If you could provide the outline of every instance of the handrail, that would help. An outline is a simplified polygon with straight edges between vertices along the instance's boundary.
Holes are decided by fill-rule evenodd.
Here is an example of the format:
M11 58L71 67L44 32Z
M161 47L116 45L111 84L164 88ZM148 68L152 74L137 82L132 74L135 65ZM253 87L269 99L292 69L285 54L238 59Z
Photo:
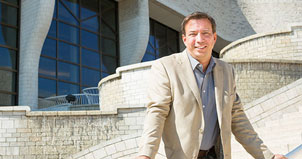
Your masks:
M286 154L285 156L289 159L301 159L302 157L302 144L300 145L293 150Z

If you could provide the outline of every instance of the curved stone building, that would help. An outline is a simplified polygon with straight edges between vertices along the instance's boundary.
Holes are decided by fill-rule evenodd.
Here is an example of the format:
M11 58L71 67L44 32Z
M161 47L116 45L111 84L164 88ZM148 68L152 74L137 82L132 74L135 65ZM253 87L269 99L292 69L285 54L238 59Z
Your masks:
M0 2L1 13L0 38L0 156L4 158L84 158L88 159L105 158L132 158L136 154L145 114L146 96L146 79L152 62L148 62L184 49L184 45L181 39L180 24L185 16L195 11L205 12L216 18L218 39L212 55L233 64L236 74L237 90L243 102L246 113L254 127L267 145L275 152L286 154L301 144L302 115L302 0L160 0L12 0L4 1ZM98 87L100 108L96 105L81 103L85 95L83 90ZM234 139L232 145L232 157L236 159L251 158ZM49 110L47 103L57 103L62 99L66 100L64 104ZM161 147L157 158L166 158ZM65 99L68 94L76 97L73 101ZM81 111L70 111L69 106L83 110ZM78 102L82 105L72 105ZM98 110L87 110L93 108Z

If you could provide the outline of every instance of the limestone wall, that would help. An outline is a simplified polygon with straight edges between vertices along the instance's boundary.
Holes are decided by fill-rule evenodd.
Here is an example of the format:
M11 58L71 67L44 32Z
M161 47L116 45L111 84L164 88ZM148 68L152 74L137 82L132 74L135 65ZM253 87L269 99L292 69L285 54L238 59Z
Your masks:
M257 34L243 38L232 43L227 46L223 49L222 49L220 53L220 57L224 59L267 59L298 60L302 60L302 23L293 24L286 29L280 31L265 33Z
M149 71L151 67L152 62L145 62L142 63L120 67L116 71L116 73L107 77L103 79L99 82L100 102L100 109L103 111L110 111L118 109L116 108L139 107L144 107L147 103L146 99L147 83L146 83L148 76Z
M24 158L37 159L53 158L58 159L63 158L89 148L102 142L126 135L133 134L140 134L142 130L145 113L145 108L138 108L120 109L117 111L106 112L102 111L81 111L39 112L30 111L30 108L26 106L16 106L14 107L0 107L0 158L11 158L26 159Z
M254 60L229 60L228 63L232 64L234 68L236 76L236 80L237 92L239 95L243 104L246 104L255 100L271 92L289 84L301 78L302 78L302 61L277 60Z
M302 78L302 24L296 24L291 26L286 30L261 34L257 34L235 41L224 48L220 53L221 59L232 64L235 70L236 74L237 91L240 96L243 103L246 104L271 92L289 84L301 78Z

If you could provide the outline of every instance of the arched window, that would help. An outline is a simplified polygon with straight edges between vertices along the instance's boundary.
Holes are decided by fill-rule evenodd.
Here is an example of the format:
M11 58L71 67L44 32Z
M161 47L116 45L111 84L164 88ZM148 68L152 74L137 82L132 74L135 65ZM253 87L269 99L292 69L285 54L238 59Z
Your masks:
M39 71L39 97L46 97L60 95L80 93L82 89L89 87L96 87L101 78L105 77L113 73L118 65L118 46L117 13L117 3L113 0L56 0L56 4L53 18L51 26L43 47L40 60Z
M179 33L176 31L152 19L150 19L150 33L148 45L144 56L142 60L142 62L147 61L149 61L157 59L161 57L169 55L173 53L179 52Z
M19 23L18 17L19 13L19 0L10 0L8 1L0 1L0 104L1 106L5 105L9 106L10 105L17 105L17 77L18 69L19 45L18 41Z

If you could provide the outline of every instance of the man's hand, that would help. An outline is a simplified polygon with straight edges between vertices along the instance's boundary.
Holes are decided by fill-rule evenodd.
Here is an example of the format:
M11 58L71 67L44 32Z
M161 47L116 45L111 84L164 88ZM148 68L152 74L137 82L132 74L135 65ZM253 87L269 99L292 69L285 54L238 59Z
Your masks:
M275 154L273 158L274 159L289 159L283 155L277 154Z
M134 159L152 159L150 157L146 156L139 156Z

